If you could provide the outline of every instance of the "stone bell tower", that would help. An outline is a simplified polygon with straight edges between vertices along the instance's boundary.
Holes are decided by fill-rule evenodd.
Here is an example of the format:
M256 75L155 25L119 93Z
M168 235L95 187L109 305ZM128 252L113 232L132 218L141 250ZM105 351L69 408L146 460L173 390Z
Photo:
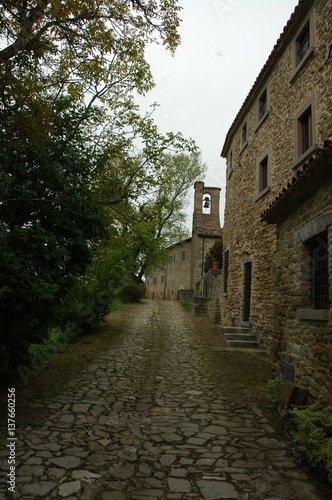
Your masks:
M203 182L196 182L194 186L195 191L193 219L193 231L198 227L203 228L216 229L220 229L220 193L221 189L216 187L205 187Z

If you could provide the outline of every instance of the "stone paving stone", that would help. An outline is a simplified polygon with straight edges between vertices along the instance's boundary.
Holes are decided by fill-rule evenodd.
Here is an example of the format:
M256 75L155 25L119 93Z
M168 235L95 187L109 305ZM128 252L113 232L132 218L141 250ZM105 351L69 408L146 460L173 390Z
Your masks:
M38 482L24 485L22 489L22 494L25 495L31 495L36 498L37 497L44 497L48 495L56 486L56 484L52 482L46 481L40 481L42 482Z
M34 401L34 412L46 411L48 416L41 424L21 425L17 430L17 456L20 464L17 470L17 498L65 498L69 500L92 500L96 498L115 500L138 499L209 500L226 498L242 500L328 500L320 496L306 474L299 466L258 406L247 394L247 389L235 380L223 384L223 365L218 366L218 375L211 359L216 353L207 342L205 329L200 332L190 313L186 313L177 302L151 301L127 309L123 314L124 331L91 362L87 371L79 374L55 395L47 400ZM223 342L216 334L212 343L217 347ZM0 459L6 462L6 452L0 451ZM0 498L6 491L0 481Z
M73 456L66 456L62 457L58 457L50 459L50 462L60 467L67 469L73 469L79 467L81 463L81 459L77 457Z
M233 485L226 482L209 480L201 480L196 482L205 500L233 499L238 499L239 496Z
M70 496L80 492L81 490L81 485L80 481L76 480L71 482L66 483L62 483L59 487L58 494L61 498L65 498L70 497Z
M183 479L182 479L170 477L168 479L168 484L170 491L175 492L187 493L191 491L191 485L190 481Z

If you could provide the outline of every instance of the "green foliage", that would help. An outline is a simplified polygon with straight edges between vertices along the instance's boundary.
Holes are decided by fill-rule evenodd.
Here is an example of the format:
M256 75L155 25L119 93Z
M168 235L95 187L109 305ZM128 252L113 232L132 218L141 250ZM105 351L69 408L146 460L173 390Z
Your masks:
M222 267L223 255L223 244L222 239L220 239L215 241L215 242L207 254L205 258L204 265L204 271L207 272L211 269L213 268L213 262L217 262L220 263L220 268Z
M110 305L110 313L114 313L123 309L124 305L124 302L120 299L116 297L116 299L115 297Z
M304 457L305 461L313 467L322 471L327 475L330 482L332 482L332 417L329 409L323 408L317 403L313 405L305 407L295 407L287 411L286 415L290 424L291 433Z
M181 306L183 307L185 311L190 312L192 309L193 305L191 301L180 301Z
M279 405L280 400L284 386L285 383L284 378L282 374L280 374L280 375L269 380L266 386L265 391L269 407L272 409L277 409Z
M46 1L18 0L3 3L0 13L0 92L0 183L2 188L0 210L0 372L3 376L16 366L29 363L29 348L34 357L54 329L60 328L67 339L95 325L107 314L115 292L124 280L127 284L120 291L126 299L135 300L144 292L131 281L140 282L146 267L156 260L162 248L183 236L184 204L187 190L205 169L194 141L184 139L180 133L160 134L150 115L141 116L133 95L143 94L153 87L151 69L145 59L146 45L159 39L173 53L180 41L178 33L180 7L175 0L136 2L121 0L92 2L88 0Z
M144 283L137 284L133 282L128 283L124 284L117 290L117 297L125 303L135 303L140 302L141 299L145 297L146 293L146 289Z

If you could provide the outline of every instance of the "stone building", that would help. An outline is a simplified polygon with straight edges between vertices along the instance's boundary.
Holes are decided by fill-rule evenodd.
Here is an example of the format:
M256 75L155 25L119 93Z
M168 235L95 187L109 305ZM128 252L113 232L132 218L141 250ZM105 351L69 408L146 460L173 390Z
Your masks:
M195 189L192 236L183 242L180 242L168 249L168 256L163 266L159 269L149 270L148 275L146 278L147 297L153 299L158 299L175 300L181 298L188 300L192 299L194 295L201 296L204 292L204 262L207 254L215 242L222 237L222 230L220 226L220 188L214 187L206 187L203 182L196 182L194 188Z
M332 237L329 227L332 222L331 157L332 119L331 100L332 80L331 76L332 54L331 26L332 22L332 0L301 0L292 15L250 91L229 130L222 149L222 156L227 159L227 178L225 220L223 233L224 265L221 300L222 325L249 329L255 334L261 346L280 364L286 377L308 388L310 396L332 403L331 319L330 306L332 298L332 261L329 253Z

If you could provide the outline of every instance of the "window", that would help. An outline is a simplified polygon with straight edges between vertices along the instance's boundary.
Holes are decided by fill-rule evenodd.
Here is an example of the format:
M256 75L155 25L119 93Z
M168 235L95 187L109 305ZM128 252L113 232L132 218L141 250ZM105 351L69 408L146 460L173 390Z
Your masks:
M181 273L181 281L183 281L185 277L185 270L182 270Z
M298 152L300 156L307 151L312 145L312 116L311 105L309 107L298 120Z
M225 251L224 260L224 291L225 295L227 293L228 279L228 275L229 257L229 250L227 250Z
M174 254L174 264L176 261L176 254Z
M291 76L290 81L292 83L301 69L305 66L306 62L310 60L310 56L314 53L314 40L315 36L314 29L314 13L313 8L308 16L299 28L294 38L292 43L293 61L293 72Z
M315 309L329 309L329 283L328 260L328 245L327 232L326 232L312 240L311 257L311 300Z
M310 47L310 23L309 18L308 20L300 33L296 39L295 45L296 51L296 66L298 66L304 58L309 51Z
M267 113L267 89L265 89L259 99L258 106L258 120L260 121Z
M154 285L157 284L157 277L154 277L153 279L153 283Z
M266 189L267 189L268 185L268 156L264 156L266 157L259 163L259 191L260 193Z
M311 98L307 101L304 104L299 110L295 117L295 135L296 159L293 167L297 166L302 161L306 159L311 154L313 154L316 147L316 127L315 104L315 95L313 94Z
M257 194L254 201L256 201L266 194L270 189L270 148L267 148L257 160Z
M182 261L184 261L186 256L186 254L185 250L183 250L181 255Z
M172 264L173 262L173 255L170 255L169 258L169 264Z
M176 271L174 271L173 276L173 283L175 281L176 277Z
M147 286L151 285L150 284L150 278L148 278L147 282Z
M229 158L229 162L228 167L229 165L228 172L228 178L230 178L233 172L233 150L231 150L230 153Z
M241 144L242 148L246 145L247 141L247 123L244 123L243 127L242 125L241 140Z
M161 277L161 283L165 283L166 277L167 276L163 275Z

